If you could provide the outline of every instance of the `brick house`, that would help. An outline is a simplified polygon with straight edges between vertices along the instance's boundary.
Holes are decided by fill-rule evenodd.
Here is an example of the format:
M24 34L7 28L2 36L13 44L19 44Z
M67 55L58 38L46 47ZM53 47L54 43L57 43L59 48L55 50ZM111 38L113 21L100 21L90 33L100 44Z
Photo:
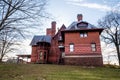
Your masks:
M78 14L77 17L77 19L78 21L73 22L71 25L66 28L65 25L62 25L60 29L59 29L57 33L56 32L56 23L54 20L51 24L51 28L46 29L46 35L34 36L33 40L32 40L30 45L32 46L31 62L36 63L47 63L64 64L78 65L89 66L102 66L103 64L101 51L100 40L99 36L103 30L102 28L97 28L93 25L89 23L82 20L83 17L82 14Z

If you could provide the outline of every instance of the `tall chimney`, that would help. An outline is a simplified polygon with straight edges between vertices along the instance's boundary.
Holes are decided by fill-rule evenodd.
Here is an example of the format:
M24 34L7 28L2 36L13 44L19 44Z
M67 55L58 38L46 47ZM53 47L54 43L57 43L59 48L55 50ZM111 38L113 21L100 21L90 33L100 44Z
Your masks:
M56 21L52 21L51 25L52 31L52 37L55 35L56 31Z
M50 35L52 35L51 32L52 34L52 29L51 28L47 28L46 31L46 35L52 36Z
M78 14L77 16L77 20L80 21L81 21L83 17L82 14Z

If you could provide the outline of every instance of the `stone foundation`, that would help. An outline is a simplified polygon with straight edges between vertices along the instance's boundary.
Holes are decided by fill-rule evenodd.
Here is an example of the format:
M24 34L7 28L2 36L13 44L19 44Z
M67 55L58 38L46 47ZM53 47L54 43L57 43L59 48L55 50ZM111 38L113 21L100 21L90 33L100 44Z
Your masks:
M80 57L76 58L71 57L73 58L69 57L71 58L66 57L68 58L64 58L64 64L71 65L75 65L88 66L103 66L103 64L102 57L82 57L78 58Z

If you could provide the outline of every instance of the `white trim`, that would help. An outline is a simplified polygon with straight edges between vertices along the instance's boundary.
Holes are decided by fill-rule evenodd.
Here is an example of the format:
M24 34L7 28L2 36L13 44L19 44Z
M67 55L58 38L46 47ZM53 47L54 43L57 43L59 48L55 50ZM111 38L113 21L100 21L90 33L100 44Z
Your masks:
M72 58L85 57L102 57L102 55L83 55L75 56L71 55L73 56L65 56L65 58Z

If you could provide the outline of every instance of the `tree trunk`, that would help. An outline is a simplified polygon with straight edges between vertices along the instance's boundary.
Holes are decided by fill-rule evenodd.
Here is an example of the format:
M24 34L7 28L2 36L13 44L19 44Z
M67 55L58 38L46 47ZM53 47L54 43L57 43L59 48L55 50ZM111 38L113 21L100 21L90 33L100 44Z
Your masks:
M119 45L117 45L116 47L118 59L119 66L120 64L120 54Z
M2 61L2 59L0 59L0 64Z

